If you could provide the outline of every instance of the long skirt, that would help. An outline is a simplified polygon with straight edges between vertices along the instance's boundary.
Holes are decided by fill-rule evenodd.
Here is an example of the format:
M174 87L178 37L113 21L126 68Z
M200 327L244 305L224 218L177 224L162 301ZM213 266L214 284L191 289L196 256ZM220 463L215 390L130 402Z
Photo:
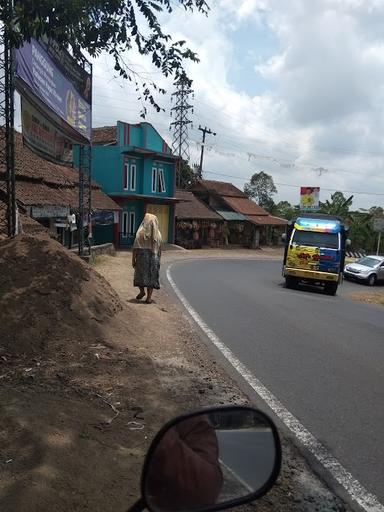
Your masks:
M145 287L157 289L160 289L159 279L160 259L158 255L153 253L150 249L139 249L137 252L136 265L134 275L134 286L143 288Z

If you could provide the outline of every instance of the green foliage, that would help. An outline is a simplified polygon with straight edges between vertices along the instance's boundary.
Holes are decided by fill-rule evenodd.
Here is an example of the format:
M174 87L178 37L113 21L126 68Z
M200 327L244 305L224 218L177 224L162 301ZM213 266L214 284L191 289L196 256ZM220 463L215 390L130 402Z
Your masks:
M11 20L7 19L3 1L0 7L0 20L6 24L12 36L14 46L19 46L26 40L43 36L56 41L62 47L71 50L75 56L80 57L82 49L95 58L103 52L109 53L114 59L116 73L135 83L140 100L148 100L159 112L160 108L156 102L152 91L165 92L152 81L148 82L141 79L140 75L126 60L127 53L135 47L141 55L149 56L154 66L161 70L164 76L174 76L177 80L183 73L183 62L187 60L198 61L197 55L186 46L186 42L182 40L172 42L171 36L164 32L157 16L164 12L171 14L174 6L181 7L190 12L196 11L207 14L210 8L205 0L41 0L16 0L14 16ZM143 108L142 116L147 110Z
M291 205L288 201L280 201L280 202L276 204L272 212L271 213L276 216L287 220L290 220L297 216L300 212L299 206L295 206Z
M328 200L324 203L320 203L320 209L321 213L338 216L344 220L348 219L349 210L352 204L353 200L353 196L346 198L342 192L336 191L331 197L331 201Z
M353 196L346 198L342 192L336 192L331 196L331 200L321 204L321 212L341 217L344 222L349 226L349 232L348 236L351 240L352 245L351 250L365 250L369 252L375 251L377 240L377 234L373 229L373 217L383 215L383 208L374 206L367 210L351 211Z
M197 180L199 179L199 175L198 171L194 170L184 159L181 163L177 186L182 189L188 189L192 187L196 184Z
M275 206L273 199L273 195L277 193L277 189L276 188L272 177L268 174L262 171L261 172L253 174L249 183L244 184L244 192L250 199L254 199L256 203L260 206L264 208L268 211L272 211Z
M350 228L348 236L351 240L353 249L358 250L363 249L369 252L374 251L377 237L377 234L373 230L373 218L372 214L364 212L350 212L348 222Z

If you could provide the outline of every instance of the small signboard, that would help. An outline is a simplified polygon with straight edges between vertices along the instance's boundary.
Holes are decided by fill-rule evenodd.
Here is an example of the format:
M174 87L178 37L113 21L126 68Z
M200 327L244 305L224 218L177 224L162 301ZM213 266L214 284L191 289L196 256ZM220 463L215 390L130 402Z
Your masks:
M53 205L48 205L44 206L32 206L31 211L31 218L50 218L63 217L67 216L70 212L69 207Z
M300 211L316 211L319 209L319 205L320 187L301 187L300 192Z
M373 225L374 231L381 233L384 233L384 217L377 217L373 219Z

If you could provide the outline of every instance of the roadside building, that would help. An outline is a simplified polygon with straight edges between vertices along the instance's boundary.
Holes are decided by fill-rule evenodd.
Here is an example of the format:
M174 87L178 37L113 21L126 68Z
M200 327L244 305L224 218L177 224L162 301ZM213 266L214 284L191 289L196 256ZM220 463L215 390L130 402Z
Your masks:
M224 219L223 234L223 241L232 245L238 245L256 248L262 245L276 245L280 243L281 235L288 221L271 215L269 213L247 197L246 194L230 183L210 180L201 180L193 187L193 193L202 201Z
M223 218L210 208L190 191L182 190L177 190L175 195L181 201L176 206L176 244L188 249L197 248L204 246L216 247L220 245L222 238L221 232L223 224Z
M23 208L18 208L18 226L22 228L22 233L33 235L44 234L48 234L48 230L43 226L39 223L27 215ZM3 195L0 190L0 240L2 237L6 238L8 233L7 230L7 221L6 217L7 213L7 207L5 195Z
M16 198L21 212L36 221L63 244L69 247L77 246L77 232L79 201L79 182L77 169L69 166L59 165L43 159L23 145L21 134L15 133ZM114 242L114 223L118 223L120 207L102 191L99 185L93 181L92 186L92 235L91 244L96 245ZM0 193L5 201L5 193L6 189L4 164L0 161ZM21 216L21 225L32 224L25 217Z
M137 230L146 212L158 216L160 230L164 241L170 243L174 242L175 232L174 226L176 197L175 193L176 163L177 159L165 141L150 123L143 122L136 125L118 121L116 126L101 127L93 129L92 166L92 172L95 179L101 186L103 191L121 207L117 236L120 247L128 247L132 245Z

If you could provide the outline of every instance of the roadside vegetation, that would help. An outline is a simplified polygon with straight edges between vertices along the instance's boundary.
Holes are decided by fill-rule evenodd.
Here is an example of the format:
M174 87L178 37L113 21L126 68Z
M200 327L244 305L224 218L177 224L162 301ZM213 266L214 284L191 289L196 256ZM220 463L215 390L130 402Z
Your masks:
M353 196L347 197L340 191L336 191L329 200L320 203L320 212L327 214L339 216L349 227L349 232L348 236L351 241L351 245L350 249L353 251L365 251L368 253L376 252L378 235L373 228L373 221L375 217L382 217L384 214L384 208L377 206L373 206L368 209L353 210ZM263 171L257 173L253 174L249 182L245 184L244 191L247 195L270 213L275 216L290 220L300 213L300 209L299 205L293 205L287 201L281 201L275 204L274 195L278 192L272 177ZM383 251L384 242L382 242L381 251Z

